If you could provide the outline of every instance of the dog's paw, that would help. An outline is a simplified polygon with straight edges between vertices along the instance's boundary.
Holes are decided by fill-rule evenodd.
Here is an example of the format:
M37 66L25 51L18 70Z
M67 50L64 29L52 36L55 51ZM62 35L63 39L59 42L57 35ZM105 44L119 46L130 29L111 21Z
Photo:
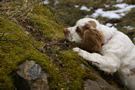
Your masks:
M80 48L76 47L77 48L73 48L73 51L77 53L81 52L80 51Z
M73 51L79 55L79 56L83 57L84 56L83 53L84 51L81 49L77 47L72 49L74 50Z

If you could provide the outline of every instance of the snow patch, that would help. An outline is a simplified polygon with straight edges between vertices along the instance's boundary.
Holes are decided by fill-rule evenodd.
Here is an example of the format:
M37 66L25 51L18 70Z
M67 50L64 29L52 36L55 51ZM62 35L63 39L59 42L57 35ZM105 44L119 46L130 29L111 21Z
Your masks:
M103 8L100 8L96 10L95 13L92 14L91 17L96 18L99 16L100 16L112 19L115 18L121 18L121 15L125 16L124 15L124 13L117 14L116 11L103 11Z
M45 0L44 2L43 0L43 4L49 4L49 0Z
M75 8L78 8L80 6L78 5L74 5Z
M104 4L104 6L107 7L105 8L110 7L110 5Z
M107 22L106 26L110 27L114 25L110 23L108 23Z
M123 2L123 0L118 0L115 2Z
M60 3L59 1L55 1L54 5L56 5Z
M134 28L135 27L128 26L124 26L122 27L128 30L133 30Z
M83 6L79 9L81 10L90 11L91 9L92 8L88 8L85 6Z
M113 7L117 7L121 8L117 10L105 11L104 12L103 8L100 8L95 11L96 12L92 14L91 17L96 18L99 16L105 17L111 19L119 19L126 15L132 8L135 8L135 5L129 5L124 3L123 4L119 4L113 5Z
M130 6L128 4L124 3L120 4L113 5L113 7L124 8Z

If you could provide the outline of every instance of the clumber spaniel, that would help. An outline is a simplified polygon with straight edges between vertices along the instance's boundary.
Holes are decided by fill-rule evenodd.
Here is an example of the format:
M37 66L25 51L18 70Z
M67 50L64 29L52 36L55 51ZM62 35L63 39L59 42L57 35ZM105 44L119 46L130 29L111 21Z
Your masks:
M77 47L72 49L74 50L73 51L86 60L91 62L102 70L108 73L114 73L117 71L119 75L121 80L125 86L126 86L131 90L135 90L135 47L131 40L128 37L128 36L119 31L112 27L112 28L106 26L99 23L97 20L89 18L85 18L78 20L75 26L68 28L64 29L65 38L71 42L74 42L82 45L84 50L81 49ZM98 50L98 54L97 52ZM91 53L92 52L94 53Z

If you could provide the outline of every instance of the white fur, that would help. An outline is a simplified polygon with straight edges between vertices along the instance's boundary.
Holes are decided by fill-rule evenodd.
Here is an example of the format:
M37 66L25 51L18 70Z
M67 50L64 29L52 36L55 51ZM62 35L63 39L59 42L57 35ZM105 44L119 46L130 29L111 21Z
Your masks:
M89 21L95 21L97 25L98 24L100 23L94 19L88 18L84 18L82 19L81 19L77 22L75 26L67 28L70 32L68 37L66 37L69 41L77 43L82 43L82 38L80 38L80 36L75 32L77 31L75 31L77 27L79 27L83 26ZM99 26L95 27L98 29L101 27Z
M76 27L79 26L83 26L89 21L95 21L97 25L96 29L103 32L104 40L105 45L103 45L100 52L102 54L94 53L90 53L79 48L78 47L74 48L73 49L74 52L79 53L77 54L86 60L91 62L102 70L108 73L113 73L118 72L120 76L120 78L124 85L128 87L128 89L133 90L135 90L135 72L133 72L130 70L135 68L135 47L131 40L126 35L121 32L117 31L115 28L111 28L104 25L100 24L97 20L89 18L83 18L85 19L80 19L76 24L75 26L68 29L71 33L72 40L69 41L73 41L77 43L82 43L82 39L79 37L75 31ZM107 40L111 37L112 37L109 41ZM132 75L130 74L133 73Z

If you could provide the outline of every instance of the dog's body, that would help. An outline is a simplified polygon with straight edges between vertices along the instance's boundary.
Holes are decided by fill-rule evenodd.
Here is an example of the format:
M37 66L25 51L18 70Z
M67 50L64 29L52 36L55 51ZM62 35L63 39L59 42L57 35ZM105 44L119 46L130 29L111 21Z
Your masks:
M126 86L131 90L135 90L135 47L131 40L129 39L127 35L123 34L123 33L118 31L114 28L111 28L104 25L100 24L97 20L89 18L83 18L78 21L74 27L71 27L64 30L65 35L66 39L72 42L78 43L82 44L84 48L86 50L79 49L81 48L75 47L77 48L73 48L73 51L86 60L91 62L102 70L108 73L113 73L118 72L119 75L121 80L125 86ZM88 51L92 51L93 52L98 51L101 53L94 53L86 52Z

